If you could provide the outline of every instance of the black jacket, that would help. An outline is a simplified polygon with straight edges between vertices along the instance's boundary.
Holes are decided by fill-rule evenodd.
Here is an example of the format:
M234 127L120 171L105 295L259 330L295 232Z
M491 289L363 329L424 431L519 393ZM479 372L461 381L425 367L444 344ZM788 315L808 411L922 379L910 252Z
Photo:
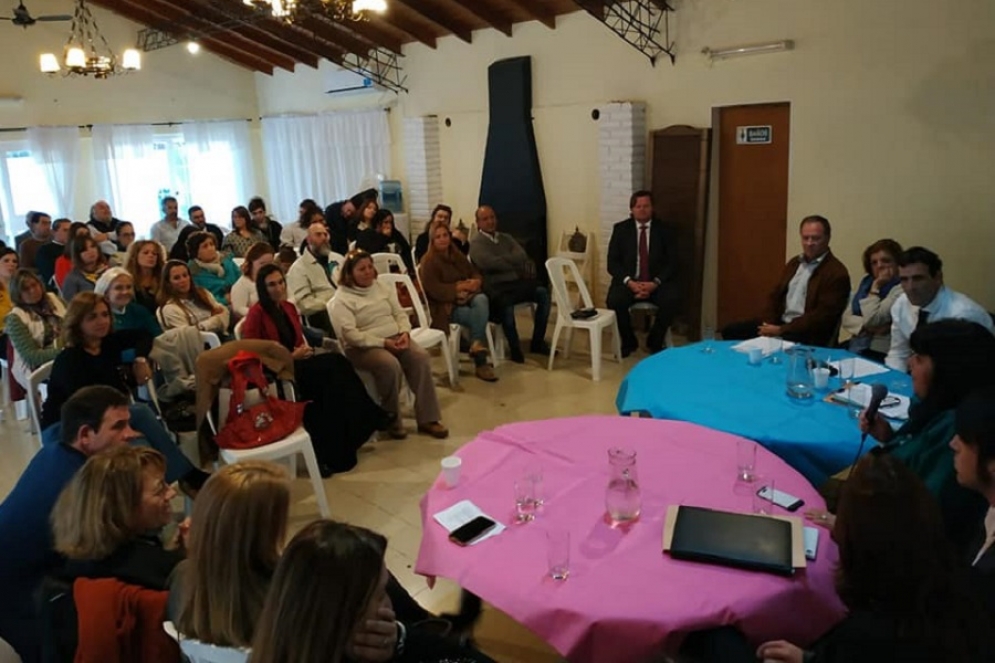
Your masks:
M169 259L180 260L187 263L190 259L187 249L186 243L191 234L202 230L208 232L215 238L216 246L219 250L223 242L224 234L222 230L214 224L206 223L203 229L191 223L183 228L180 232L177 241L172 248L169 254Z
M610 238L607 256L607 269L612 278L612 286L622 285L626 277L637 279L638 239L638 231L636 221L631 217L615 224ZM655 217L650 221L649 232L649 274L651 280L656 280L662 284L675 279L677 270L676 242L669 228L661 221Z

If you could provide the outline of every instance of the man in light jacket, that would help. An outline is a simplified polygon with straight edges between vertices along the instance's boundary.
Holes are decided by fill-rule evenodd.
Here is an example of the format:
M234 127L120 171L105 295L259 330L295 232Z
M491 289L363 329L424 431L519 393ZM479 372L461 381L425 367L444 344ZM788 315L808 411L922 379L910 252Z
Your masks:
M339 266L336 261L330 260L331 248L328 228L323 223L314 223L309 227L305 250L293 264L287 274L288 288L298 309L305 318L309 326L319 328L329 335L333 335L332 326L327 311L326 306L336 292L335 282Z

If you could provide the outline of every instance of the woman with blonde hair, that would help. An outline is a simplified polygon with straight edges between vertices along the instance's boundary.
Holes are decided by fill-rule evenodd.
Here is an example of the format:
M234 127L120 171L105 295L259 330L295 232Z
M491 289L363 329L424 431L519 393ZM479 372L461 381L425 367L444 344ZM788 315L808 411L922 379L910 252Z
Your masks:
M62 301L55 293L47 293L41 279L33 270L17 270L10 282L10 295L13 308L6 318L6 331L14 352L14 361L10 372L22 387L27 389L30 373L57 356L60 350L59 340L62 324L66 311Z
M5 352L6 344L6 337L4 330L6 317L14 307L9 290L9 285L19 266L17 252L9 248L2 248L0 252L0 352Z
M161 283L162 271L166 261L165 249L158 242L151 240L140 240L133 243L129 248L126 261L126 268L132 275L134 279L134 285L135 301L155 315L158 307L157 298Z
M236 318L243 318L247 315L249 310L258 300L256 285L256 279L260 269L264 266L274 262L276 254L275 250L269 243L260 242L253 245L246 254L245 259L240 269L242 275L231 288L230 295L230 302L232 311Z
M159 305L157 316L164 330L188 326L195 326L202 331L214 332L220 336L225 336L229 325L230 315L227 307L220 305L208 291L194 284L188 265L180 261L169 260L163 270L160 289L158 297Z

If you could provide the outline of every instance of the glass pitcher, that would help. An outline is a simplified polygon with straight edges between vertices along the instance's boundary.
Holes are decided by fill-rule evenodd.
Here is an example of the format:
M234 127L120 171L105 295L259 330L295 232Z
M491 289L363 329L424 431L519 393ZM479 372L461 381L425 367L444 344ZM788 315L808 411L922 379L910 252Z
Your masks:
M812 348L796 345L785 351L788 357L787 366L786 389L789 397L797 399L811 399L814 394L814 377L813 373L814 357L814 352Z
M631 522L638 519L641 509L641 498L636 469L636 451L618 448L613 448L608 450L610 476L605 498L607 512L612 523L617 524Z

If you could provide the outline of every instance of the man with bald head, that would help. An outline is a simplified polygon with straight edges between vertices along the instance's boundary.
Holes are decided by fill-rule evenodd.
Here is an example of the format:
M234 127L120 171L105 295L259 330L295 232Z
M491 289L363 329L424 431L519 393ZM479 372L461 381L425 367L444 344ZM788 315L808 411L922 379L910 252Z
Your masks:
M550 309L550 297L548 289L538 284L534 264L523 248L510 234L497 232L497 217L492 207L485 205L476 210L475 217L479 232L471 239L469 254L471 260L483 276L483 289L489 300L492 321L500 323L510 346L510 358L517 363L524 363L524 358L517 330L515 316L515 305L530 302L536 303L530 352L545 355L551 351L544 338Z
M109 203L104 200L98 200L91 206L88 227L93 238L100 246L102 253L113 256L117 251L117 246L115 246L117 226L121 221L114 217Z
M312 327L319 328L329 335L333 334L326 306L337 290L333 276L340 265L330 259L331 250L330 235L327 227L324 223L316 222L309 226L305 248L301 255L293 264L287 274L288 291L300 312Z

